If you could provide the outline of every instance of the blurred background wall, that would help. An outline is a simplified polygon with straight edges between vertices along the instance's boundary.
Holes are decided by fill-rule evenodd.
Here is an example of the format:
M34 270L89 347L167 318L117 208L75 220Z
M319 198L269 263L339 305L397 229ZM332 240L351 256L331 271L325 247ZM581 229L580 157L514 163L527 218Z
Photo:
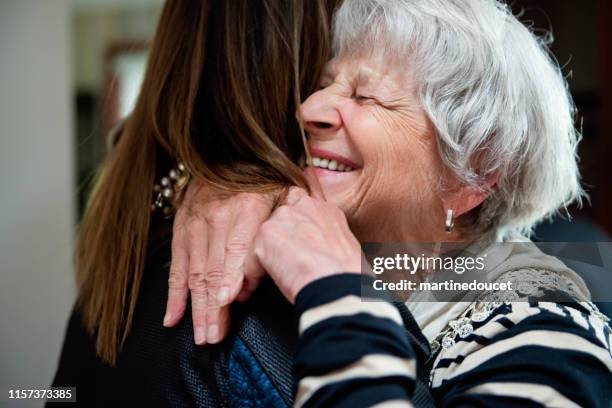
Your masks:
M0 200L2 204L0 219L0 352L2 356L0 367L0 405L7 406L8 389L48 385L55 366L68 312L73 301L72 264L71 259L74 223L76 219L74 186L76 178L73 134L72 87L70 81L70 25L68 0L39 1L35 0L0 0ZM30 401L23 404L41 406L41 401Z
M74 300L72 252L75 226L84 207L91 179L104 156L108 132L115 122L129 111L137 95L146 61L147 49L152 37L163 0L0 0L0 214L0 357L0 406L4 405L7 388L44 386L50 383L54 371L68 314ZM578 216L572 225L587 223L596 233L597 239L605 240L612 231L612 137L612 74L611 45L612 7L608 0L513 0L513 10L524 13L521 19L537 29L553 29L555 40L552 50L563 67L579 110L578 123L582 125L584 139L580 147L581 165L585 184L591 196L591 204L571 211ZM565 236L545 225L537 233L546 241L580 239L581 235L572 230ZM41 402L31 401L22 405L40 406Z
M124 84L124 98L131 100L137 92L146 54L142 52L154 29L162 0L0 0L0 320L0 406L42 406L43 401L9 401L7 391L12 388L41 388L49 385L55 370L67 320L75 295L72 252L75 228L82 202L79 186L90 178L103 155L103 142L99 126L110 65L132 83ZM112 50L120 57L120 51L130 50L133 45L138 52L112 62L108 60Z

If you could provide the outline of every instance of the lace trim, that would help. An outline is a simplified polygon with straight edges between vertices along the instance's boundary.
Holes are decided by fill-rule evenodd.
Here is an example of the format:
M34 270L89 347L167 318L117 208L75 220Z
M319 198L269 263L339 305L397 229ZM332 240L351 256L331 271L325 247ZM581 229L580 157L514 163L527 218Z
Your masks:
M569 279L550 271L531 269L522 269L505 273L499 277L497 281L509 281L513 283L514 291L506 291L502 292L490 291L481 294L478 299L469 305L459 318L452 320L447 325L430 344L433 355L448 349L455 345L457 337L465 338L474 332L474 324L485 322L493 312L502 306L530 297L543 297L545 290L556 290L564 292L588 309L590 313L604 322L609 323L610 319L601 313L592 302L577 300L582 298L576 285Z
M509 291L500 292L492 291L485 292L478 297L477 301L509 302L516 301L530 297L540 297L544 296L544 291L560 291L565 293L575 300L584 300L576 284L571 280L554 272L545 270L529 269L520 269L502 274L497 280L499 282L511 282L515 290L511 292Z

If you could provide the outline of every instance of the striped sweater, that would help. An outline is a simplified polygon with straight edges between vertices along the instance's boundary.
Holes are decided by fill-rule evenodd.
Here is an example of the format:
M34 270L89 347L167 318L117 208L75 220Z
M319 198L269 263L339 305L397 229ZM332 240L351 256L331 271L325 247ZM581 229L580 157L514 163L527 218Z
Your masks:
M558 303L530 301L496 304L484 315L462 317L469 320L470 331L458 336L431 356L430 388L436 407L612 407L612 377L611 330L604 318L586 303ZM305 287L296 298L296 308L300 317L300 339L296 353L295 372L297 382L296 405L307 407L407 407L412 405L417 366L414 351L398 310L392 303L384 301L361 301L360 275L344 274L318 280Z

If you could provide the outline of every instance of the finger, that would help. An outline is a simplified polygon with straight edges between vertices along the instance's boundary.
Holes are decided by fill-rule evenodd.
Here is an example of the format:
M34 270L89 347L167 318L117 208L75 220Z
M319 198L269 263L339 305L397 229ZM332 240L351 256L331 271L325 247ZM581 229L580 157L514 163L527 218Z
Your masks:
M247 290L243 287L237 296L235 300L238 302L244 302L250 298L254 292L255 291L251 291Z
M219 303L217 298L220 287L224 277L225 249L230 225L227 210L218 210L216 214L209 220L208 225L209 250L205 273L206 274L207 296L206 313L207 321L206 338L208 343L215 343L219 341L221 332L220 327L221 320Z
M187 247L188 243L185 234L184 218L178 216L175 220L174 232L172 238L172 246L171 244L172 255L168 283L168 297L165 316L163 322L164 327L172 327L178 323L184 314L189 293L188 280L189 257Z
M255 243L251 248L245 260L244 273L244 281L240 292L237 297L237 301L244 301L249 298L259 285L266 275L266 273L258 257L255 253Z
M234 218L232 227L228 235L225 257L225 266L224 273L217 297L220 306L224 306L233 302L243 285L245 270L245 262L260 226L270 216L271 205L261 202L257 203L255 199L254 202L246 204L252 205L247 217L239 214Z
M215 338L210 338L208 342L212 344L217 343L221 341L226 337L229 332L230 328L230 306L225 306L218 309L216 316L216 325L218 326L218 330ZM208 314L210 316L210 310Z
M188 284L191 296L192 315L195 343L199 345L205 344L206 340L206 328L207 318L206 314L207 296L207 286L205 269L208 256L208 231L206 223L202 220L199 220L190 226L188 235L189 243L189 269Z
M248 279L245 279L245 282L236 298L236 301L243 302L249 299L254 293L261 283L265 274L257 277L252 277Z
M318 199L322 201L326 201L326 198L319 181L316 175L315 171L313 167L308 167L304 170L304 174L307 181L310 189L310 193L313 198Z

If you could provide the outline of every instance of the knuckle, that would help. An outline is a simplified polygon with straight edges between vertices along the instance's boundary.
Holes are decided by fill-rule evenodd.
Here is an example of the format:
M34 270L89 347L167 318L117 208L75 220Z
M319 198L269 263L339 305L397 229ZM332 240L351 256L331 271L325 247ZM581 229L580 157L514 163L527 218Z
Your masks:
M189 222L188 223L185 228L186 228L186 234L188 239L192 240L200 234L202 233L202 229L203 223L200 219L196 218L190 218ZM174 244L174 239L173 242Z
M265 198L257 194L255 194L244 199L240 204L240 210L253 212L258 215L268 215L271 211L273 205L272 201Z
M206 270L206 280L208 284L213 286L217 284L222 280L224 273L224 263L217 261L212 261L207 265Z
M188 278L188 286L190 290L202 290L206 288L206 276L203 272L197 271L191 271Z
M204 218L207 224L212 227L221 227L225 225L229 222L230 214L230 210L224 207L220 207L218 208L209 210L205 213Z
M274 234L275 227L273 222L269 220L268 220L261 225L259 235L264 238Z
M275 212L275 215L278 217L285 217L289 216L292 212L293 211L291 207L287 205L281 205L283 206L279 206Z
M293 186L289 188L288 194L292 195L299 196L305 195L305 190L301 188L296 186Z
M262 225L258 238L257 243L258 246L269 245L282 240L283 237L281 236L282 232L273 222Z
M251 244L244 235L240 235L229 239L227 243L225 248L228 256L238 256L246 254L250 250Z
M187 288L188 285L187 278L182 272L175 270L171 269L169 274L168 283L169 288L175 288L179 289L183 288Z

